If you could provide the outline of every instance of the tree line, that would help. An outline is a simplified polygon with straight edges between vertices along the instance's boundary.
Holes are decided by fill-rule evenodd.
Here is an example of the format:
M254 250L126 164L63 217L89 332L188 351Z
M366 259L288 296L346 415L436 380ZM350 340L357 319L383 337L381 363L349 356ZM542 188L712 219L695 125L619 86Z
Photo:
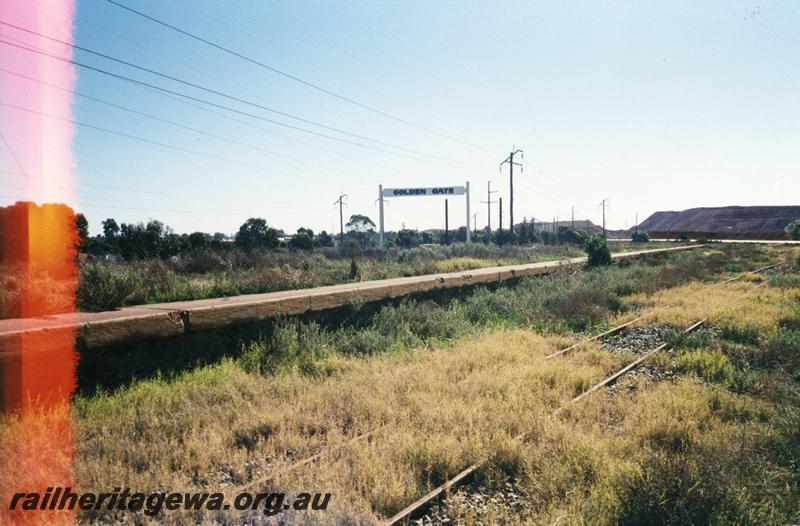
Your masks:
M221 251L237 249L247 252L282 249L303 250L333 246L338 239L346 247L357 245L359 249L375 249L379 243L375 223L368 216L357 214L351 215L343 233L333 234L323 231L316 233L311 228L301 227L291 236L269 225L264 218L249 218L240 227L232 239L222 233L193 232L188 234L177 234L167 225L158 220L136 223L119 223L111 217L102 221L102 234L90 237L88 221L83 214L76 214L76 230L79 235L79 251L99 256L111 254L127 260L158 258L166 259L207 250ZM473 242L503 245L517 244L522 245L538 243L584 245L590 235L561 225L553 230L523 219L513 230L475 230L471 235ZM386 247L410 248L423 244L443 244L466 241L466 228L462 227L449 232L440 230L422 231L404 228L396 232L385 232Z

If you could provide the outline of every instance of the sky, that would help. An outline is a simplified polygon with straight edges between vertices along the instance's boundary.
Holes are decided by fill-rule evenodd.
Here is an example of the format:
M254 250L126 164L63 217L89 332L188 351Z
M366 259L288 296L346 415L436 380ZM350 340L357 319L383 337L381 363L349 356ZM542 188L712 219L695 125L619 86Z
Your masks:
M800 204L800 3L716 1L635 2L355 1L184 1L118 0L129 6L313 84L407 122L389 118L223 52L101 0L77 0L72 28L74 44L246 101L248 105L0 25L0 37L72 58L76 61L239 111L187 100L80 67L45 81L77 92L58 116L76 121L67 137L72 150L63 157L75 189L58 196L85 213L95 234L107 216L126 223L159 219L178 232L235 232L248 217L263 217L275 228L338 231L337 196L347 193L345 215L364 214L378 222L378 185L393 188L471 185L471 207L479 229L487 223L487 181L504 201L504 224L508 224L509 173L499 165L514 147L524 150L523 171L515 170L514 221L568 219L574 206L575 217L601 223L601 200L608 198L608 228L627 228L656 211L706 206ZM41 162L46 152L22 147L31 131L24 119L51 119L4 106L0 129L9 146L0 143L0 206L25 198L53 199L38 186L52 163ZM443 227L444 205L442 197L403 197L386 200L386 229ZM25 61L52 61L20 49L4 49L2 67L36 77ZM26 107L24 94L8 88L8 72L0 86L0 103ZM453 196L449 202L451 228L465 224L465 197ZM4 0L0 20L18 20L15 16L29 0ZM17 76L14 85L47 92L55 89ZM51 26L37 27L63 39ZM498 222L496 203L492 208L492 226Z

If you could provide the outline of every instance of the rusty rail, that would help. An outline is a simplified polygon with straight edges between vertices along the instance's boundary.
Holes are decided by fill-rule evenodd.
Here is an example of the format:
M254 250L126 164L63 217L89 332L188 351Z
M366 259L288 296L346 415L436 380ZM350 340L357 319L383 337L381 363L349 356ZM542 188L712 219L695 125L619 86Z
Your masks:
M466 480L486 463L485 461L471 464L452 478L401 510L386 521L384 526L393 526L404 522L422 513L439 497L452 488L462 483ZM554 410L552 414L556 416L563 410L607 385L611 384L641 364L656 353L669 347L669 343L664 343L648 351L638 359L612 374L575 397L566 402ZM617 332L637 321L641 320L645 316L641 316L635 319L578 343L547 356L546 360L562 354L584 343L601 338ZM714 284L714 286L729 283L750 274L756 273L776 267L778 263L747 272L733 278ZM707 321L703 319L696 322L684 329L684 333L690 333L703 325ZM517 440L525 440L524 433L513 438Z

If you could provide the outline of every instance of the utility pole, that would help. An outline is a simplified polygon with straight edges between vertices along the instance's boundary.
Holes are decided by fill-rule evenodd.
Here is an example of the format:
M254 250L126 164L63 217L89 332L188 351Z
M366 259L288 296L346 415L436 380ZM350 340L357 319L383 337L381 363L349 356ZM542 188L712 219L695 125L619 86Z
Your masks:
M635 232L638 233L638 212L636 212L635 215Z
M502 232L503 228L503 200L501 196L499 199L499 225L498 232Z
M487 204L487 227L488 231L487 236L487 243L491 243L491 204L498 202L496 201L492 201L491 194L498 192L496 191L491 191L491 181L487 181L487 201L481 202Z
M447 245L449 244L449 232L448 215L449 217L448 210L448 199L445 199L445 225L444 240L444 244Z
M477 213L473 213L473 230L474 234L476 237L477 239Z
M509 196L510 200L509 204L510 220L510 229L513 235L514 222L513 207L514 202L513 183L513 169L515 165L520 167L520 171L522 171L523 165L514 161L514 156L519 154L520 158L523 158L524 154L523 150L519 149L515 150L512 146L512 151L506 159L500 163L500 170L502 173L502 165L508 163L510 172L509 185L510 183L510 194Z
M347 196L346 194L341 194L338 199L333 203L335 207L338 203L339 208L340 222L340 244L343 243L343 215L342 206L348 204L343 201Z
M606 237L606 214L605 214L607 203L610 199L606 198L601 201L600 205L602 208L602 227L603 237Z
M575 228L574 209L574 206L572 206L571 209L571 228L574 232Z

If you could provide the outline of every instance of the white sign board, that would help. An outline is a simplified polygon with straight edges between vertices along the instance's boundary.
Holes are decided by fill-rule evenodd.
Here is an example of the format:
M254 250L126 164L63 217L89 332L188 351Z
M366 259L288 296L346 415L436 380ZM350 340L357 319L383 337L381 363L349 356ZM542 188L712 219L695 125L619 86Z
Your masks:
M388 198L393 197L416 196L439 196L462 195L466 194L466 187L462 186L453 186L451 187L412 188L387 188L382 190L382 196Z

